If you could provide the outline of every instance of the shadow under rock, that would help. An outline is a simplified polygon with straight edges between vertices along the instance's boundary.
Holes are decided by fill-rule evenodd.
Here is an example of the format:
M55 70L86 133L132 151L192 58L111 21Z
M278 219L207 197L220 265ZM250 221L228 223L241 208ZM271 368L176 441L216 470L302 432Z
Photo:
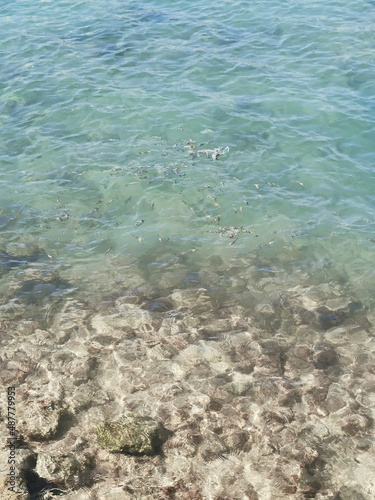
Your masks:
M66 492L57 486L55 483L47 481L46 479L42 478L32 469L27 469L24 473L26 484L26 486L30 496L30 500L43 500L44 495L47 491L53 495L59 496L65 494Z
M72 414L66 411L61 414L58 424L54 438L54 440L59 440L63 438L68 432L71 428L77 425L78 421L76 417Z

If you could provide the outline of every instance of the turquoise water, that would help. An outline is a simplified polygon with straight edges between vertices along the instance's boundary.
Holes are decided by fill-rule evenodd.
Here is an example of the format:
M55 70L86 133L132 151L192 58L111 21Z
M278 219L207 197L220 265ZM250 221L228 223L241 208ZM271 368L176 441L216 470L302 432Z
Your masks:
M170 498L177 487L183 498L243 498L246 484L258 491L260 500L306 498L356 498L373 499L374 346L375 238L375 4L372 0L326 1L214 1L206 0L127 2L116 0L12 0L0 6L0 315L2 382L24 390L29 415L55 408L56 425L47 420L19 419L25 442L37 442L36 473L66 487L98 487L94 498L115 498L118 478L136 476L138 492L159 488ZM128 472L128 462L103 454L91 437L101 417L120 414L126 408L150 415L175 433L152 465ZM86 485L65 470L47 472L50 445L61 446L62 462L86 440L92 462L108 464L108 471L98 468ZM198 485L202 496L183 488ZM233 474L239 482L220 485Z
M345 271L348 280L356 283L366 297L373 280L375 162L374 139L375 94L374 4L368 1L336 2L222 2L156 2L85 1L74 3L61 1L50 2L12 1L1 8L1 186L2 243L33 240L61 267L80 270L80 276L88 280L110 259L120 269L122 261L147 255L156 261L194 249L197 264L214 254L231 259L254 251L261 257L266 246L267 258L294 261L327 259ZM217 159L195 151L227 147ZM232 227L241 228L232 239L227 235Z

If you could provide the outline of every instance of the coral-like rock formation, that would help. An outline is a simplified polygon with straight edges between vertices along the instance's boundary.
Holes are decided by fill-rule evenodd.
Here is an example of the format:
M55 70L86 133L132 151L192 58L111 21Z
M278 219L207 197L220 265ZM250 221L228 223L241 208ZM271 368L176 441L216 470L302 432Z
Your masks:
M105 422L101 423L95 430L100 445L112 452L119 452L137 455L151 455L155 453L163 442L163 430L158 423L149 417L145 417L128 413L115 421Z

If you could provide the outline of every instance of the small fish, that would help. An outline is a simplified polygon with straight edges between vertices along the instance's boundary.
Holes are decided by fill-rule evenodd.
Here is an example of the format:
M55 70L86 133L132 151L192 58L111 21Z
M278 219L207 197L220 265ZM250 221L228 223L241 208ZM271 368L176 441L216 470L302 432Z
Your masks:
M62 213L57 216L56 215L56 220L64 221L65 220L69 219L69 214L66 212L64 212Z

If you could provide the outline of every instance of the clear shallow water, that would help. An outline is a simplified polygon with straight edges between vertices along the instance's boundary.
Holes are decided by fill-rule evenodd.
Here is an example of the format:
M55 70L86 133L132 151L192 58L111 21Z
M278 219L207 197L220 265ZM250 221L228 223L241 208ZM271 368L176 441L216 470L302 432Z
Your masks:
M308 244L308 254L324 251L349 273L353 259L356 263L355 276L372 271L374 212L374 139L375 83L373 45L374 5L368 1L345 4L315 2L263 3L225 2L219 5L182 2L166 3L80 2L41 2L36 13L33 2L12 2L2 8L1 77L1 211L3 219L3 242L21 240L31 235L59 263L73 267L84 259L83 267L99 264L107 249L114 258L125 254L137 257L150 250L156 257L168 252L164 240L169 238L175 252L197 248L199 260L212 253L232 256L258 250L274 241L274 255L292 254ZM195 141L195 149L231 148L216 160L203 154L197 158L186 145L189 140ZM241 234L233 246L218 228L242 227L251 232Z
M0 283L4 318L53 317L54 307L61 307L61 296L91 297L93 303L110 303L109 295L146 287L145 299L169 295L174 288L203 287L220 305L239 304L247 309L297 287L301 295L312 292L315 302L306 294L306 308L328 303L334 310L350 300L359 300L372 312L374 291L375 161L375 65L374 47L375 3L369 1L325 2L186 2L54 1L27 1L9 2L1 8L0 47Z

